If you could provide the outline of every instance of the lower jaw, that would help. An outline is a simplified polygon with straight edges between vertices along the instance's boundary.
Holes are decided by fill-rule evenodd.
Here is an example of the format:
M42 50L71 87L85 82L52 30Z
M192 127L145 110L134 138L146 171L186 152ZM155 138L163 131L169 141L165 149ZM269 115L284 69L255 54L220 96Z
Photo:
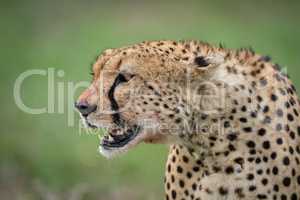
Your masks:
M126 148L127 145L131 142L136 139L141 130L141 127L137 126L132 127L134 128L127 129L123 135L119 136L111 136L113 139L113 141L109 141L109 140L104 138L101 142L100 145L104 150L109 151L117 150L119 149Z

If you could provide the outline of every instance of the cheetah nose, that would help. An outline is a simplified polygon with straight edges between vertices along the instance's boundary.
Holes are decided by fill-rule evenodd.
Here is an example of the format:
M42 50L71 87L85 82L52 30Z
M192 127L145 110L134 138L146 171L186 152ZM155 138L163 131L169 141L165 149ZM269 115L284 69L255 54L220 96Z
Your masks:
M88 102L84 101L77 101L79 102L75 102L75 106L81 114L85 117L87 117L90 113L94 112L97 108L97 106L95 105L90 105Z

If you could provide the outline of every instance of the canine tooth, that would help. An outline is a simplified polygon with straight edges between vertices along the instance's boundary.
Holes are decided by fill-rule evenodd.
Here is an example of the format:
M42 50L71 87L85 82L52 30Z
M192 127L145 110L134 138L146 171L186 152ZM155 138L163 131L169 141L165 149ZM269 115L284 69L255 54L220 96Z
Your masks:
M110 141L114 141L114 139L110 134L108 137L109 142Z

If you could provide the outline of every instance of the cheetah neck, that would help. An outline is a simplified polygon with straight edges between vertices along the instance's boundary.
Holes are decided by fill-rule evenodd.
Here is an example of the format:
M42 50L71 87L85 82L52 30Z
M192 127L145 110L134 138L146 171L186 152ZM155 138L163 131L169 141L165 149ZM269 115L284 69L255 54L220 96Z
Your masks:
M276 69L273 64L257 56L253 56L246 62L238 62L230 60L225 61L211 78L210 82L220 90L224 91L223 96L217 96L216 100L209 98L201 108L209 108L211 112L195 112L195 119L193 123L198 124L201 128L182 137L182 143L171 145L166 168L165 189L167 198L174 199L180 198L191 199L219 199L222 195L232 199L240 198L246 195L248 199L266 198L267 191L263 188L257 189L246 181L256 179L252 174L261 173L258 167L262 161L269 168L273 167L276 174L278 169L274 169L274 164L282 165L280 160L276 160L279 156L287 166L290 162L289 158L285 157L287 149L292 153L296 150L300 154L299 138L295 134L300 134L299 117L299 104L297 95L294 87L286 76ZM277 151L272 151L272 147L283 146ZM238 191L230 193L231 188L239 188ZM277 182L283 181L274 177L272 181ZM220 98L224 100L222 105L217 102ZM295 163L300 164L300 158L296 158ZM202 91L213 91L209 88ZM291 178L287 178L287 186ZM268 163L270 159L274 161Z

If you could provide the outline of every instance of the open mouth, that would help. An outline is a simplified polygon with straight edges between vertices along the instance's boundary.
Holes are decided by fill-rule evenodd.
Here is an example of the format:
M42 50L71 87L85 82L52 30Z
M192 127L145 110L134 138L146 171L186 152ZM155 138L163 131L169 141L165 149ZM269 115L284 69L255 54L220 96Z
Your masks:
M123 121L122 125L118 124L104 121L97 123L95 123L91 120L84 118L83 121L87 128L94 130L100 137L99 152L106 157L109 158L115 155L126 152L128 150L139 143L142 139L143 135L143 130L142 125L133 124L131 125Z
M140 126L135 125L130 128L124 129L108 129L106 136L105 134L100 144L104 149L109 150L120 148L126 146L130 141L134 140L140 131L141 130Z

